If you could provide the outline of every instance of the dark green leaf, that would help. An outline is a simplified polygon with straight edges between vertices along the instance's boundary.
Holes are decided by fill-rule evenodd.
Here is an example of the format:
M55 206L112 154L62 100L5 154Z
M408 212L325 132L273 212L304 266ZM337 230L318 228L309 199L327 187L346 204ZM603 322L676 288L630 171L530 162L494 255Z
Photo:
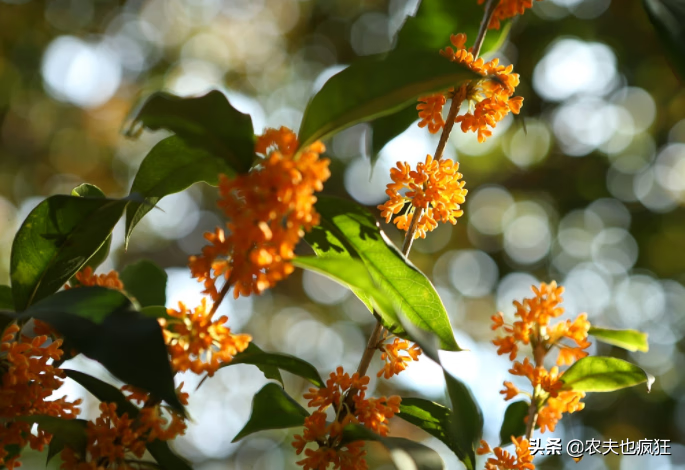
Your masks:
M429 447L408 439L392 437L384 437L377 434L365 427L360 425L347 425L343 432L343 442L366 441L373 441L380 442L389 452L391 458L395 466L399 470L444 470L444 463L438 453Z
M468 387L450 374L446 372L444 373L448 393L452 406L452 431L459 447L465 450L467 458L462 460L468 469L472 470L475 466L475 449L477 448L482 437L483 425L483 416L477 401Z
M3 334L2 333L6 327L16 319L16 317L14 313L9 311L4 311L0 310L0 334Z
M141 307L156 306L162 306L166 304L166 291L167 275L164 270L151 261L147 260L142 260L128 265L121 271L120 278L124 285L126 293L135 298Z
M228 164L238 172L246 172L252 164L255 156L254 149L254 130L250 116L242 113L233 108L227 99L221 92L214 90L203 96L194 98L181 98L165 92L159 92L150 96L135 113L134 122L128 134L134 133L133 128L138 123L152 130L165 129L173 132L183 139L190 145L206 149L215 155L226 160Z
M268 379L276 380L284 387L284 383L278 367L274 365L265 364L264 362L260 364L254 364L264 375ZM258 354L262 354L265 352L251 341L248 346L245 350L234 357L234 360L239 358L242 355ZM229 366L230 364L224 364Z
M367 151L371 161L371 168L373 169L381 151L387 143L405 131L411 125L418 120L417 102L412 102L409 106L393 114L379 118L373 121L371 125L371 130L370 147Z
M620 330L601 328L591 327L588 334L592 335L600 341L609 344L620 347L627 350L635 352L636 351L647 352L649 348L647 338L647 333L634 330Z
M394 307L384 294L380 291L371 277L365 265L361 260L352 258L346 259L338 257L298 257L292 261L295 266L321 274L339 283L355 292L360 292L365 299L370 299L375 311L379 313L384 326L394 329L397 333L402 331L397 329L398 318Z
M477 75L461 65L451 62L438 54L437 50L432 54L413 50L395 52L382 59L364 57L329 79L309 103L305 110L298 137L302 145L308 145L317 140L325 138L355 124L388 115L405 108L420 96L425 94L439 91L477 77Z
M319 387L323 387L324 383L315 367L306 361L291 355L280 353L271 353L262 351L251 343L252 347L236 355L231 362L223 365L223 367L239 364L251 364L259 367L267 378L273 378L282 383L279 373L278 378L268 376L267 372L271 375L275 375L272 368L284 370L304 378L313 384ZM266 372L262 367L270 367Z
M565 384L563 389L584 392L607 392L637 385L646 382L649 391L655 378L635 365L617 358L589 356L576 361L561 377L561 381Z
M115 225L121 216L130 199L113 200L101 198L57 195L48 198L39 204L29 215L20 228L13 242L10 265L13 295L17 311L22 311L35 302L55 292L88 262L88 261L105 243Z
M35 304L23 313L24 318L32 317L48 323L63 336L80 352L92 359L99 361L115 376L124 382L146 390L163 400L183 414L184 410L176 394L173 377L161 328L155 318L147 317L138 312L131 310L131 304L127 297L118 291L95 286L76 288L60 292Z
M106 260L110 253L112 235L110 234L105 241L105 242L100 248L87 262L84 267L90 267L94 270ZM105 194L97 186L86 183L84 183L73 189L71 195L75 196L95 198L106 198Z
M681 81L685 79L685 2L682 0L643 0L643 4L650 20L654 26L658 36L675 71L680 77Z
M528 414L529 410L529 404L524 401L518 401L510 404L506 409L502 426L500 430L500 448L511 443L511 437L519 437L525 434L526 429L525 418Z
M273 429L279 429L302 426L304 423L305 418L309 416L308 412L284 391L282 387L274 383L270 383L266 385L254 396L251 415L248 422L243 428L235 437L232 442L235 442L255 432Z
M12 296L12 291L10 287L4 285L0 285L0 310L7 310L14 311L14 302Z
M347 243L353 247L362 259L372 277L379 287L398 308L407 319L419 328L435 333L439 338L443 349L454 351L461 350L455 340L447 312L435 288L424 274L420 271L390 243L384 233L380 230L374 217L365 209L354 202L341 199L321 196L315 207L321 215L322 220L334 227Z
M22 416L19 419L26 422L38 424L38 428L53 435L49 445L47 460L46 465L56 455L60 453L65 447L69 447L78 453L85 453L88 438L86 433L87 425L87 421L80 419L65 419L51 416L42 415Z
M141 163L131 188L131 194L136 193L145 198L145 203L132 202L127 209L125 239L127 244L135 226L163 197L183 191L195 183L202 182L212 185L217 185L220 174L232 175L235 173L227 161L199 147L190 145L178 136L171 136L156 144Z
M129 401L119 389L113 386L87 374L72 370L64 370L67 376L81 385L98 399L102 402L117 404L117 413L121 415L127 413L129 417L134 418L139 414L139 409ZM169 447L167 442L156 440L147 444L148 451L165 470L191 470L190 466L184 459L173 453Z
M158 305L143 307L140 311L144 316L154 318L163 318L167 319L172 318L168 315L166 307Z

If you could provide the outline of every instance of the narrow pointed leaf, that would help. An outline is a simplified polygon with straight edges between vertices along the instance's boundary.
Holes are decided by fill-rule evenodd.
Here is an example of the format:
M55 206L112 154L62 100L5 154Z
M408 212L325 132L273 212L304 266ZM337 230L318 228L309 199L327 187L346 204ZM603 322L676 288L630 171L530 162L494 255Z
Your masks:
M593 336L598 340L604 343L610 344L634 352L636 351L647 352L649 348L647 337L647 333L634 330L620 330L591 327L588 333Z
M323 139L357 123L368 121L393 113L405 108L423 94L440 91L478 76L460 64L453 63L438 54L437 49L433 55L411 50L393 53L381 59L375 58L362 58L329 79L306 107L300 129L299 139L303 146L318 140Z
M190 98L181 98L165 92L157 92L150 96L135 113L134 121L128 134L133 134L135 125L139 123L152 130L165 129L175 133L189 145L202 148L223 159L238 172L246 172L250 167L254 159L254 130L250 116L240 112L233 107L223 93L214 90L203 96Z
M218 184L219 174L225 174L231 176L236 173L226 160L201 147L191 145L178 136L171 136L161 141L152 148L141 164L132 184L130 194L137 194L146 199L144 203L132 202L127 209L125 239L127 244L133 230L139 221L165 196L183 191L195 183L202 182L215 186Z
M14 311L14 302L12 296L12 291L10 287L4 285L0 285L0 310L5 310Z
M467 458L462 460L467 467L471 469L475 467L475 451L482 437L483 427L483 417L482 412L477 402L470 389L462 382L445 371L445 377L448 393L452 406L452 431L459 447L465 450Z
M80 419L67 419L43 415L33 415L18 418L24 421L37 424L40 429L53 435L49 445L46 465L56 455L60 453L65 447L69 447L78 453L84 453L86 448L88 437L86 432L87 426L87 421Z
M304 408L285 392L282 387L274 383L270 383L266 385L254 396L251 415L248 421L241 431L236 435L232 442L236 442L241 439L255 432L273 429L279 429L302 426L305 419L309 414Z
M676 74L680 77L681 81L685 80L685 3L681 0L643 0L643 4L650 20L652 23L666 53L666 55Z
M165 271L153 262L148 260L141 260L137 262L128 265L121 271L120 278L123 283L126 293L135 298L138 303L141 307L156 306L162 306L166 304L166 295L167 275Z
M500 446L502 447L512 443L511 438L512 436L517 438L525 434L526 428L525 418L528 414L529 408L529 403L522 401L518 401L510 404L506 409L502 425L500 431Z
M649 391L655 378L639 367L626 361L617 358L607 357L588 356L577 361L560 377L564 385L563 389L584 392L609 392L645 383Z
M12 289L16 310L21 312L33 303L57 291L77 272L86 264L89 260L105 243L123 212L130 199L115 200L95 197L86 197L57 195L49 197L38 205L26 218L15 237L12 247L10 266Z
M440 340L442 349L453 351L461 350L455 340L447 312L435 288L424 274L412 265L410 261L395 248L380 229L375 219L366 209L351 201L321 196L315 207L323 220L335 228L358 253L379 288L407 319L418 327L434 333Z

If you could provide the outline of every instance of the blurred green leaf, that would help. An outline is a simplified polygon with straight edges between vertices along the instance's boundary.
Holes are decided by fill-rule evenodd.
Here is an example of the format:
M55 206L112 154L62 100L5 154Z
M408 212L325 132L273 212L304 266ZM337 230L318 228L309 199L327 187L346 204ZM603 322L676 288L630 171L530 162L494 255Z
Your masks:
M469 470L474 470L476 461L475 458L475 451L478 447L482 437L483 427L483 416L480 408L470 389L462 382L445 371L444 375L446 382L448 394L452 405L452 419L451 424L456 443L466 454L466 458L460 458Z
M46 465L56 455L60 453L65 447L69 447L78 453L85 453L88 437L86 432L87 426L87 421L80 419L67 419L43 415L33 415L19 417L20 420L37 424L40 429L53 435L49 445Z
M360 59L329 79L315 96L310 101L305 110L300 129L299 140L303 146L327 137L355 124L384 116L405 108L423 94L435 92L458 85L464 81L478 77L475 73L461 65L453 63L439 55L436 49L434 54L411 50L395 52L381 59L375 57Z
M336 229L357 252L365 264L373 279L379 287L398 308L407 319L420 328L435 333L440 339L442 348L451 351L461 351L455 340L447 312L435 288L424 274L412 265L410 261L395 248L379 228L375 219L367 210L354 202L341 199L321 196L315 206L322 219Z
M401 470L444 470L444 463L438 453L429 447L411 440L402 438L380 436L369 429L361 425L347 425L343 431L343 442L366 441L375 441L381 443L389 452L391 458L396 469Z
M15 315L13 312L5 311L0 310L0 335L4 331L6 327L16 319Z
M161 328L155 318L147 317L133 310L129 300L122 292L97 286L76 288L60 292L37 303L23 313L22 318L36 318L49 324L63 336L80 352L92 359L99 361L115 376L124 382L148 391L181 412L186 413L176 394L173 377Z
M214 90L201 97L183 98L164 92L153 93L134 113L134 120L128 135L135 134L134 128L138 123L152 130L165 129L173 132L186 141L188 145L203 148L223 159L234 169L239 172L247 172L255 159L254 146L254 132L251 117L236 110L222 92ZM210 163L211 167L218 165Z
M637 385L646 382L649 391L655 378L639 367L635 365L617 358L607 357L588 356L577 361L561 376L561 380L564 384L563 390L570 390L584 392L608 392Z
M117 404L117 414L121 415L127 413L129 417L134 418L139 415L139 409L129 401L119 389L101 380L84 373L77 371L65 369L64 371L67 377L77 382L102 402ZM158 440L147 443L147 448L150 453L161 466L166 470L191 470L191 466L182 458L174 453L170 448L167 442Z
M12 291L10 287L4 285L0 285L0 309L5 310L14 311L14 302L12 296Z
M128 265L121 271L120 278L124 285L126 293L135 298L141 307L156 306L164 306L166 303L166 293L167 275L165 271L153 262L149 260L142 260Z
M634 352L636 351L647 352L649 348L647 338L647 334L636 330L619 330L593 327L589 329L589 334L594 336L598 340L605 343L620 347L627 350Z
M685 0L643 0L643 4L648 15L665 50L666 54L672 65L676 74L680 77L681 81L685 81Z
M254 396L251 415L248 421L241 431L236 435L232 442L236 442L246 436L258 431L274 429L279 429L302 426L309 413L291 397L286 393L282 387L274 383L270 383L266 385Z
M528 414L529 410L529 404L524 401L517 401L510 404L506 409L502 425L500 431L500 447L503 447L508 444L511 444L511 437L519 437L524 435L526 430L525 418Z
M71 195L76 196L90 198L95 198L102 199L106 198L105 194L101 189L94 185L87 183L83 183L72 190Z
M403 330L396 313L393 305L378 288L369 273L365 265L361 260L352 258L345 259L336 257L297 257L292 261L295 266L321 274L356 292L359 292L372 303L374 310L380 314L383 325L388 329L396 334L402 334Z
M178 136L171 136L161 141L155 145L141 163L131 187L131 194L137 193L146 199L144 203L132 202L127 209L125 239L126 246L134 228L141 219L165 196L183 191L195 183L202 182L217 186L220 173L232 176L236 173L226 160L204 149L189 144Z
M283 379L277 366L265 364L254 364L264 375L268 379L277 380L283 387L284 385ZM243 354L260 354L265 352L251 341L247 348L243 352L238 354L236 358ZM229 366L230 364L224 364Z
M83 267L90 267L94 270L106 260L110 252L112 235L110 234L102 245L98 250L87 262ZM101 189L94 185L86 183L83 183L72 190L71 196L75 196L95 198L100 198L102 199L106 197L104 193Z
M38 205L26 218L15 237L12 247L10 266L12 289L16 310L21 312L33 303L57 291L96 254L106 241L130 200L127 198L119 200L100 198L58 195L49 197Z
M417 102L413 102L405 108L395 113L374 120L371 124L371 128L370 149L366 149L371 162L372 171L380 155L380 152L387 143L408 129L408 127L418 120Z
M166 307L159 305L154 305L150 306L140 308L140 313L147 317L156 318L163 318L168 319L172 317L167 313Z

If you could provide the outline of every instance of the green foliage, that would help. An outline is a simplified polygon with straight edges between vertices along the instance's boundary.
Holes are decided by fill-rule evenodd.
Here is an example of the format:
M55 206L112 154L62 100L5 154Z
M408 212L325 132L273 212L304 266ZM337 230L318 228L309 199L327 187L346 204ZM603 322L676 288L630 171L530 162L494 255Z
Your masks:
M239 172L246 172L252 164L255 156L254 149L254 132L251 118L232 107L226 97L221 92L214 90L203 96L195 98L181 98L165 92L158 92L148 97L135 113L134 121L129 130L129 135L135 134L135 125L139 124L152 130L163 129L169 130L185 140L188 145L204 148L218 157L225 159L229 166Z
M15 314L11 312L5 311L0 310L0 335L8 325L16 319Z
M12 291L10 287L4 285L0 285L0 310L14 310L14 302L12 296Z
M139 409L129 401L119 389L94 377L78 371L65 369L64 371L67 376L81 385L99 400L106 403L115 403L117 406L117 414L122 415L125 413L132 418L138 417ZM150 453L161 466L166 470L191 470L191 466L183 459L174 453L170 448L167 442L158 440L147 443L147 448Z
M361 440L366 441L375 441L381 443L389 452L392 460L397 470L444 470L444 463L437 452L428 447L408 439L391 437L384 437L377 434L362 425L347 425L343 432L343 442L352 442Z
M407 319L418 327L435 333L440 339L442 348L451 351L460 351L454 337L446 310L434 287L425 275L415 267L388 241L386 236L379 228L375 219L366 209L351 201L328 197L320 197L315 207L327 225L336 229L336 235L355 250L366 266L373 279L379 287L398 308ZM328 250L335 250L336 246L331 246Z
M222 367L225 367L238 364L251 364L259 367L267 378L271 378L279 381L283 386L283 381L277 369L284 370L299 376L307 380L318 387L323 387L324 383L315 367L308 362L289 354L264 352L251 343L248 349L236 355L231 362L223 364Z
M310 414L304 408L285 392L282 387L274 383L270 383L266 385L254 396L251 415L248 421L241 431L236 435L232 442L236 442L241 439L255 432L273 429L279 429L302 426L305 419Z
M584 392L607 392L637 385L646 382L649 391L654 378L636 365L616 358L606 357L588 356L577 361L560 377L564 385L563 389Z
M141 219L165 196L183 191L195 183L202 182L215 186L218 184L219 174L234 175L235 171L221 155L217 155L201 147L194 146L177 136L171 136L161 141L154 146L142 162L132 184L131 194L138 194L145 198L145 203L132 202L127 209L125 239L127 245L134 228Z
M456 442L466 453L466 458L460 458L469 469L475 468L475 449L477 448L482 437L483 425L483 416L475 398L470 390L464 383L445 372L445 377L448 393L452 406L452 428Z
M383 58L365 58L358 60L342 71L330 78L312 99L305 110L300 129L299 138L302 145L307 145L317 140L326 138L346 128L358 123L375 119L403 109L423 94L435 92L458 85L464 81L478 77L475 73L464 67L446 60L437 53L433 54L411 50L394 53Z
M593 327L589 329L589 334L594 336L598 340L605 343L620 347L627 350L634 352L636 351L647 352L649 348L647 338L647 334L636 330L619 330Z
M87 262L84 267L90 267L94 270L108 258L110 252L112 235L110 234L102 245L98 250ZM95 198L104 198L106 197L103 191L96 186L87 183L83 183L72 190L71 195L75 196Z
M67 419L43 415L22 416L19 420L37 424L40 429L53 435L49 445L46 465L56 455L60 453L67 446L80 453L85 453L87 442L87 436L86 431L87 425L87 421L80 419Z
M94 197L84 197L56 195L45 199L29 214L16 235L13 243L10 264L13 296L17 312L24 310L31 304L48 296L56 291L87 263L90 258L102 247L130 200L129 198L117 200Z
M681 0L643 0L643 4L650 20L654 26L658 36L675 71L680 77L681 81L685 81L685 3Z
M529 404L524 401L517 401L510 404L506 409L502 425L500 431L500 446L502 447L508 444L511 444L511 437L515 437L517 438L525 434L526 428L525 418L528 414L529 408Z
M371 162L372 171L379 156L380 152L387 143L408 129L408 127L418 120L417 102L412 102L410 105L399 111L390 115L379 118L375 120L371 123L371 138L366 140L370 142L370 149L367 149Z
M81 353L102 363L112 374L124 382L146 390L163 400L183 414L184 410L175 392L173 377L161 328L156 320L133 310L129 299L118 291L95 286L76 288L60 292L33 305L21 315L23 319L35 318L47 323L55 329Z
M158 306L164 306L166 303L166 293L167 275L165 271L153 262L148 260L141 260L137 262L128 265L121 271L120 278L124 285L126 293L135 298L138 303L141 307Z
M397 334L403 333L394 307L375 284L363 262L355 258L327 257L325 251L323 257L299 257L292 260L295 266L321 274L358 293L372 304L371 310L379 313L381 321L385 327Z

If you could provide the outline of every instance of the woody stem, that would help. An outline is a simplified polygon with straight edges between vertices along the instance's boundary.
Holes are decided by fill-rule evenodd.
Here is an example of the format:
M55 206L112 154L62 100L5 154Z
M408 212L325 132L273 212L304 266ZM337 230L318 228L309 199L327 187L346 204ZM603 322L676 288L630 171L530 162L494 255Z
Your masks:
M537 390L535 390L532 397L528 412L528 420L527 422L525 436L529 442L533 434L535 423L537 420L538 415L537 396Z
M228 293L230 289L232 282L230 277L224 285L219 293L217 298L214 303L210 312L210 317L215 313Z
M477 59L480 53L488 28L490 22L494 13L495 9L499 2L495 0L488 0L485 6L485 11L473 48L473 52L474 59Z

